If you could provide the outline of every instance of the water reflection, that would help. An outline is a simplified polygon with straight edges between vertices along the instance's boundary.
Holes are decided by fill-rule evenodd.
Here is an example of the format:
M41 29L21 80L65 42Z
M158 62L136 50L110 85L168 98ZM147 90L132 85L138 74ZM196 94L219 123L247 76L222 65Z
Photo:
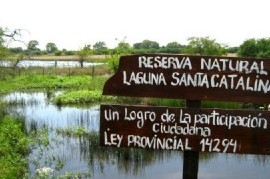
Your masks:
M23 115L26 117L26 127L29 131L31 128L30 124L35 123L39 129L40 128L45 125L51 128L65 128L71 126L77 127L82 126L90 131L99 131L99 106L89 107L85 106L84 108L70 107L58 107L49 102L45 93L13 93L4 97L4 100L8 100L12 104L18 104L16 105L11 105L8 109L8 113L12 114Z
M25 116L25 124L28 131L34 131L32 129L47 130L49 138L47 144L39 144L34 147L29 157L29 169L33 177L37 167L43 167L60 168L56 173L57 176L62 175L67 171L74 172L90 173L92 178L156 178L182 178L182 153L177 151L159 151L135 149L122 149L99 147L99 106L58 107L49 102L50 95L43 93L12 93L2 98L9 103L7 112L12 115L21 115ZM210 153L200 154L199 174L199 178L270 178L270 160L269 156L252 155L238 155ZM81 135L68 135L65 133L57 132L58 129L66 129L69 128L84 128L88 133Z

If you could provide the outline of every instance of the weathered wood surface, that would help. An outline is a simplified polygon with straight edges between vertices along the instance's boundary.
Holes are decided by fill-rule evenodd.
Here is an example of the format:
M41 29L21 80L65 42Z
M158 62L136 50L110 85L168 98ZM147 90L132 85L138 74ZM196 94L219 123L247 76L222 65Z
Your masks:
M161 55L153 54L151 55L140 55L122 56L120 59L119 68L116 74L107 81L104 87L103 94L108 95L139 97L147 97L170 98L196 100L233 101L240 102L270 103L270 59L260 59L246 58L226 57L204 56L172 55Z
M100 144L104 146L127 147L133 147L172 150L185 150L211 152L237 153L246 154L261 154L266 155L270 154L270 114L266 111L227 110L215 109L170 108L166 107L134 106L108 105L101 105L100 137Z

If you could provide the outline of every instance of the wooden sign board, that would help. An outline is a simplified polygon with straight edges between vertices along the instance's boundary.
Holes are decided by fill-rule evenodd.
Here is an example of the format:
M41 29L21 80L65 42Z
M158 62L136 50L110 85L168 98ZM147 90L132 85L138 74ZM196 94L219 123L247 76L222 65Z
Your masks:
M161 55L154 54L150 55L143 55L121 56L119 64L119 68L116 74L107 81L104 87L103 94L108 95L139 97L174 98L178 99L201 100L227 101L265 103L270 103L270 59L260 59L246 58L226 57L204 56L174 55Z
M211 152L235 153L248 154L270 154L270 116L269 112L263 111L224 110L218 109L196 109L159 107L139 106L101 105L100 130L100 144L104 146L125 147L133 147L154 149L177 150Z

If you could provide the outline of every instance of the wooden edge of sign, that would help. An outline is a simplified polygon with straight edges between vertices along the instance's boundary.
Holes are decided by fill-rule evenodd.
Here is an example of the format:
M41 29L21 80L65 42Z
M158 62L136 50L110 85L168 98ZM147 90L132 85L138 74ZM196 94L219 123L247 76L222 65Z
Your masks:
M262 58L239 57L215 56L182 55L168 54L146 54L140 55L135 55L120 56L119 65L117 70L104 84L102 95L137 97L162 98L171 99L187 99L196 100L219 101L244 102L250 102L266 104L270 102L270 90L266 92L264 91L250 91L250 86L246 85L245 90L241 91L241 86L237 89L221 87L217 88L215 86L209 89L204 86L198 86L170 85L172 78L171 72L174 72L174 69L164 69L159 68L155 69L138 67L138 59L140 56L149 57L152 59L156 57L172 57L183 58L187 57L190 58L191 62L196 62L192 70L193 76L197 71L198 67L197 60L203 58L222 59L222 58L238 60L251 60L259 62L260 60L264 62L265 68L267 65L267 71L270 71L270 59ZM155 84L151 86L147 83L140 83L127 81L126 83L125 79L130 79L130 75L134 72L137 76L138 73L145 73L146 75L153 74L157 75L161 73L164 74L167 84L162 83L160 84ZM183 73L188 73L188 69L178 69L178 72ZM265 85L269 85L266 77L264 74ZM209 74L218 73L217 71L210 71ZM225 75L228 73L223 71L219 75ZM255 74L251 74L254 81L256 79ZM245 83L249 84L249 78L250 77L245 77L248 81ZM228 81L229 85L232 81ZM208 76L207 72L204 73ZM237 86L234 83L233 86Z

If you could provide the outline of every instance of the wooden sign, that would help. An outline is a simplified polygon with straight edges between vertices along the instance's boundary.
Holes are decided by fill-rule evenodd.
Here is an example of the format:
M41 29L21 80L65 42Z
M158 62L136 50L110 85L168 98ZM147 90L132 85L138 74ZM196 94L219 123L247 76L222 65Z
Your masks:
M179 108L157 107L136 106L102 105L101 108L100 135L100 144L104 146L125 147L133 147L154 149L177 150L211 152L235 153L248 154L270 154L270 131L269 127L270 120L270 116L269 112L263 111L224 110L218 109L195 109Z
M116 74L106 82L103 92L104 95L114 95L121 96L144 97L175 98L179 99L200 100L229 101L264 103L270 103L270 59L262 59L227 57L203 56L175 55L160 55L154 54L152 55L142 55L122 56L120 59L119 68Z

